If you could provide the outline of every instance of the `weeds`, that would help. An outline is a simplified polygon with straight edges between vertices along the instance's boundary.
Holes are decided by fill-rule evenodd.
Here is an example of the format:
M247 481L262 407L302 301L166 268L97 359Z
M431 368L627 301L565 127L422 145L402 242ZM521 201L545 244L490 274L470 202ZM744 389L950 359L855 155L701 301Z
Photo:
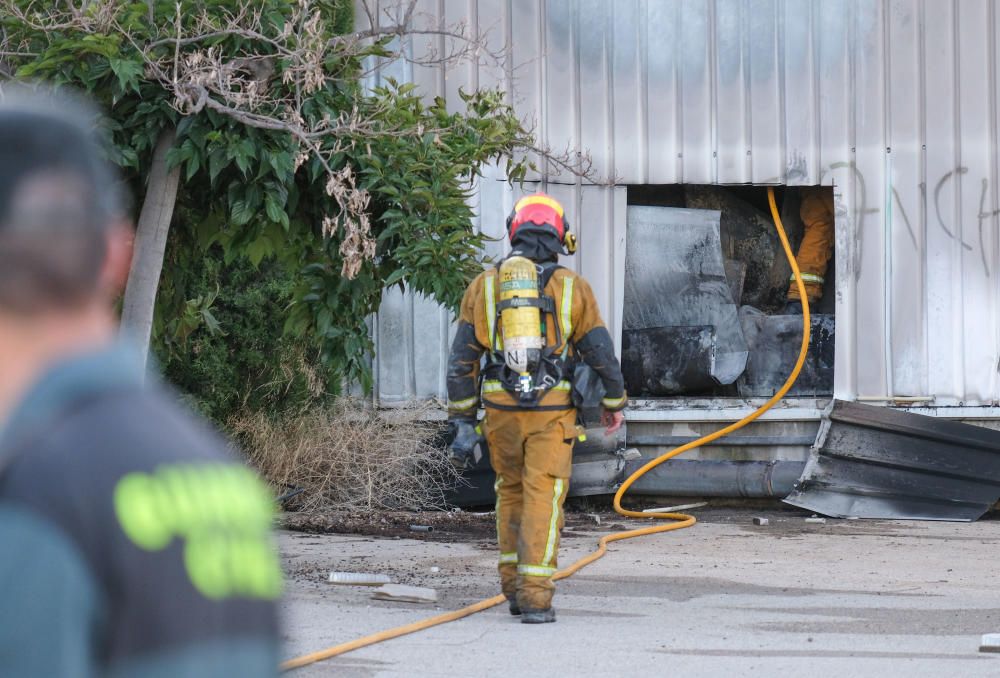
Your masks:
M287 507L306 512L387 509L425 510L444 507L446 491L462 481L438 442L440 428L438 423L426 420L427 410L419 408L384 412L375 411L365 404L345 398L337 401L331 406L276 418L259 413L237 416L231 421L230 429L242 443L249 461L280 495L290 488L303 488L303 492L288 501Z

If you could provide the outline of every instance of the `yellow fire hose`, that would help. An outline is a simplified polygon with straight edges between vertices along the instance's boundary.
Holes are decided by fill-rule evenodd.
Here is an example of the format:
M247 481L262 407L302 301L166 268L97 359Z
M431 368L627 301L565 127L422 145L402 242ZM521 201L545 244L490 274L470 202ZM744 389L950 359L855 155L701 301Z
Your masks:
M807 297L798 267L786 236L775 202L773 188L768 188L768 197L772 216L786 256L793 271L802 304L803 314L803 338L795 366L783 386L761 407L746 417L706 436L676 448L648 462L626 479L615 494L613 505L615 511L625 517L669 520L671 523L613 533L601 538L597 550L556 573L552 579L560 580L571 576L584 567L604 556L608 543L690 527L697 521L693 516L680 513L644 513L623 508L621 502L624 495L633 484L647 472L670 459L732 433L758 418L784 397L797 378L806 358L810 335L810 317ZM380 632L286 661L280 667L286 671L338 656L354 650L460 619L504 603L507 599L502 595L497 595L460 609Z

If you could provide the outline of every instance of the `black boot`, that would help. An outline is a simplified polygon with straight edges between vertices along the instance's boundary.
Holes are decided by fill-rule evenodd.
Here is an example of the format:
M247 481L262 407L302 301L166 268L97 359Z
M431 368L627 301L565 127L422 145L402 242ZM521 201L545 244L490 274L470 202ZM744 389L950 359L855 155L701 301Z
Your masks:
M515 597L509 596L508 595L509 611L512 616L520 616L522 613L520 608Z
M801 302L798 300L789 300L786 304L783 311L783 315L803 315L803 308Z
M533 624L550 623L557 621L554 609L550 607L545 609L537 609L527 608L523 609L521 617L521 623Z

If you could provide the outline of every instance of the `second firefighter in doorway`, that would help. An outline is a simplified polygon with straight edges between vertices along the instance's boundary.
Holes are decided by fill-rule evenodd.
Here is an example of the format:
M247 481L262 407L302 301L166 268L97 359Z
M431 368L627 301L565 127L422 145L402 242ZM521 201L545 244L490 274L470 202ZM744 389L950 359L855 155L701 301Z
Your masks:
M800 213L804 228L803 237L796 257L810 306L815 306L823 295L826 270L834 248L834 228L835 218L833 194L829 187L809 187L803 189ZM786 314L802 314L802 306L799 291L793 275L790 281L787 297Z
M557 264L559 254L575 252L575 241L560 203L542 193L521 198L506 223L513 251L501 264L480 274L467 289L462 303L448 368L449 413L453 456L470 457L477 441L476 416L481 402L486 414L482 424L496 478L500 581L512 613L528 624L556 621L552 602L564 503L569 487L574 442L582 435L574 405L583 382L597 384L607 435L619 430L624 418L622 411L627 402L623 378L610 335L603 322L593 292L585 279ZM589 365L589 378L580 379Z

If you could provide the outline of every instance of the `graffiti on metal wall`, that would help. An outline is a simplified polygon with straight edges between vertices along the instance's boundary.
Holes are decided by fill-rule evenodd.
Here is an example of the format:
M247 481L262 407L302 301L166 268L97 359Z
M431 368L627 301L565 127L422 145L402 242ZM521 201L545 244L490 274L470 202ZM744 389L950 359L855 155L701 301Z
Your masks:
M1000 213L1000 209L987 211L986 206L987 198L990 188L990 181L986 178L981 178L981 187L979 207L977 217L977 225L980 257L988 278L990 274L990 268L986 253L985 230L984 226L987 220L994 219ZM934 192L934 199L935 213L939 226L953 239L958 240L964 249L971 251L975 248L965 241L960 234L953 233L946 225L941 211L940 194L948 182L969 172L968 167L960 166L942 176L935 185ZM921 190L926 200L926 187L921 184Z
M988 232L986 225L992 220L996 223L1000 210L988 207L991 186L988 178L981 178L978 210L976 214L976 238L979 243L970 243L960 229L946 216L943 208L945 188L969 173L969 167L958 166L941 175L934 184L931 201L928 205L927 185L922 181L918 186L923 203L928 210L933 212L933 221L949 239L956 241L965 251L972 252L978 249L984 274L989 278L992 273L986 238ZM860 246L860 236L864 231L867 216L882 213L880 208L869 204L869 191L863 171L853 162L835 162L820 171L820 183L827 174L843 169L848 171L857 189L854 210L838 204L838 215L851 214L854 225L853 254L848 271L853 273L856 279L861 273ZM893 202L904 225L909 239L915 250L919 252L921 248L912 221L897 187L892 183L889 187ZM793 159L786 178L799 175L806 176L804 169Z

